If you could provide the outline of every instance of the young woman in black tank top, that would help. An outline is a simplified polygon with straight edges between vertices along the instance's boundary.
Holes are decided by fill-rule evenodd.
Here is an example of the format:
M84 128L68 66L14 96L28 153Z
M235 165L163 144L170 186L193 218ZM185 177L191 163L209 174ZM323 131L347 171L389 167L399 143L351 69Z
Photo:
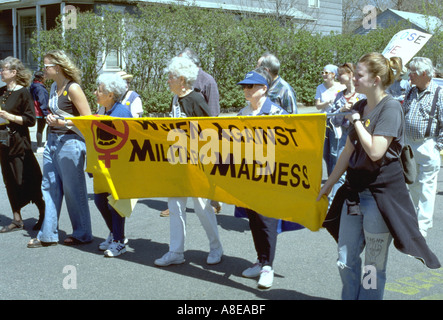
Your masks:
M56 50L46 54L44 58L46 78L54 80L53 86L51 90L49 105L51 112L47 117L47 123L50 129L47 144L45 148L44 155L42 190L46 203L45 219L36 239L32 239L27 246L32 248L57 244L58 240L58 218L64 197L74 233L63 241L65 245L72 245L86 243L92 241L90 214L88 203L85 173L84 173L86 149L83 137L75 134L72 121L63 119L68 114L74 116L90 115L91 111L85 95L80 86L80 73L64 52Z

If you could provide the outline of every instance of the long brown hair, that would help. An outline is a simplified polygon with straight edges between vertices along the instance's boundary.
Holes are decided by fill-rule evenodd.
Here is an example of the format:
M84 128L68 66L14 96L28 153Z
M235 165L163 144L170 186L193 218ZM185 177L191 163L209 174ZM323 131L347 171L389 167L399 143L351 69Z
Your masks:
M24 66L22 62L18 59L11 56L7 56L4 60L0 61L0 65L2 69L6 67L11 70L16 70L16 83L25 87L28 87L31 83L32 76L32 72Z

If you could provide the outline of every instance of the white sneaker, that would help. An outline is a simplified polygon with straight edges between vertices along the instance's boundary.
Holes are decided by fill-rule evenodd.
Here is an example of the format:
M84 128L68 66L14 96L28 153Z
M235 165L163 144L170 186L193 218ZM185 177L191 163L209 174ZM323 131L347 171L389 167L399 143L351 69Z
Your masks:
M113 241L113 235L114 234L110 233L105 241L99 244L99 250L103 251L107 250L109 246L110 246ZM124 238L123 243L125 246L128 242L128 239L126 238Z
M222 248L219 248L215 250L211 250L207 258L207 263L208 265L212 265L220 263L222 258L223 252Z
M160 266L168 266L174 264L180 264L184 263L185 259L184 258L184 254L182 253L168 252L160 258L155 260L154 263L155 265Z
M126 248L124 244L119 241L113 241L109 246L107 250L105 250L104 255L107 257L115 257L120 255L126 252Z
M268 289L272 286L273 282L274 275L274 271L271 266L264 266L261 271L260 276L258 283L258 288L264 289Z
M255 278L259 276L261 272L262 268L262 264L257 260L255 264L251 267L247 269L246 269L242 272L242 276L248 278Z
M113 239L113 235L114 234L110 233L105 241L99 244L99 250L103 251L107 250L111 243L112 243Z

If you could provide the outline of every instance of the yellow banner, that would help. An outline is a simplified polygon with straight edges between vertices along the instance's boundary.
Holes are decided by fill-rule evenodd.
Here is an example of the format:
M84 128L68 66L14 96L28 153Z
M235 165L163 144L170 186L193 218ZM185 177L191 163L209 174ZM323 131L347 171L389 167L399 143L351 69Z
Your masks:
M321 187L322 171L322 157L325 132L325 114L243 117L192 118L144 118L134 119L93 116L70 118L85 137L87 148L87 171L94 174L94 192L109 192L115 200L160 197L200 197L249 208L263 215L299 223L314 232L320 228L326 214L328 202L325 196L320 202L315 201Z

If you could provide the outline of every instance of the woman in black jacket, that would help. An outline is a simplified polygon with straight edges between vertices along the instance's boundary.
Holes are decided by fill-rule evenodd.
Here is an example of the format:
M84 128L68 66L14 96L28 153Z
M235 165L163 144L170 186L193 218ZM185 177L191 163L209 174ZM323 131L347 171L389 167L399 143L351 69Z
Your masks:
M43 221L45 206L41 190L42 175L40 167L32 151L30 136L28 128L34 126L36 121L32 96L26 87L29 86L32 76L30 71L26 69L21 61L12 57L8 57L0 62L2 81L7 84L0 89L0 130L10 135L10 146L0 146L0 158L2 173L13 215L13 219L10 225L3 227L0 232L4 233L23 229L24 225L21 214L21 208L31 202L37 205L40 215L39 220L34 229L38 229Z

